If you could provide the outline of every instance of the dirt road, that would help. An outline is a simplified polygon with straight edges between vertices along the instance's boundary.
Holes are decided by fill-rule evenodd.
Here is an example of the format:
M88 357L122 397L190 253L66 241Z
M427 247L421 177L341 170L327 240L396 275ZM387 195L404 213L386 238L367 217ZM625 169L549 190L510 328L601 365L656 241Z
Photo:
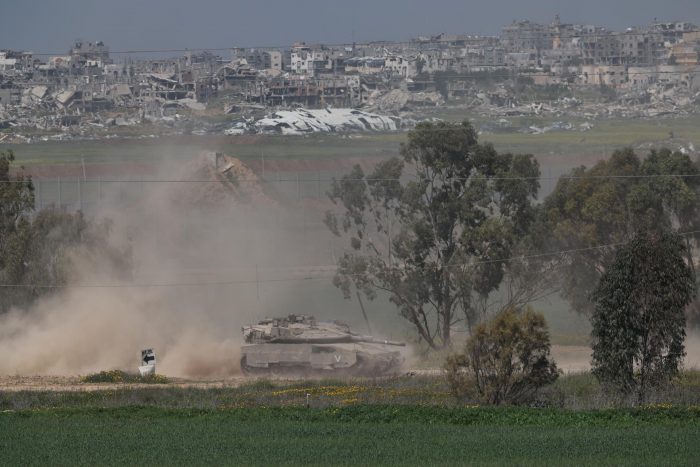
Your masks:
M167 384L110 383L81 383L78 377L48 376L0 376L0 392L5 391L95 391L105 390L173 387L186 388L214 388L237 387L248 379L240 375L222 380L205 381L173 379Z
M218 388L237 387L253 378L237 375L223 379L205 380L170 378L170 382L166 384L110 383L81 383L79 376L15 376L0 376L0 391L86 391L123 390L127 389L175 387L180 388ZM566 373L573 373L587 371L590 367L590 348L583 346L553 346L552 354L560 369ZM443 371L438 368L431 369L412 369L406 370L406 374L421 376L439 376ZM285 380L291 379L285 376Z

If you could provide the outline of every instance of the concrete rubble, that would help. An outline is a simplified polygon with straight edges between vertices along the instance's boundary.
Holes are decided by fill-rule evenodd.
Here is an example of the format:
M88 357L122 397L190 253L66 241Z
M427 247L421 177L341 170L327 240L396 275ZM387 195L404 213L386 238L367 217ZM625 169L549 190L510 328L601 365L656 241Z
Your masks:
M16 143L49 140L149 137L173 134L237 134L256 133L304 134L322 132L401 131L421 119L442 116L446 111L485 121L480 131L511 131L538 134L554 131L587 131L602 118L674 118L697 114L700 110L700 28L688 22L659 22L615 32L602 27L565 23L557 16L549 25L519 20L503 27L499 36L444 34L416 37L407 42L375 42L340 46L299 43L277 48L230 48L230 53L192 52L168 58L118 56L119 63L103 42L76 41L65 55L45 57L24 51L0 50L0 143ZM545 123L523 126L508 123L515 117L538 117Z
M238 159L222 153L203 151L190 161L182 166L179 172L179 176L183 180L209 180L217 183L197 183L178 188L168 193L173 203L193 207L230 205L231 202L241 205L267 206L272 207L278 204L268 192L269 186L265 185L256 173Z
M370 96L367 108L376 111L386 113L396 113L417 110L427 107L438 107L445 104L445 99L437 92L409 92L398 89L394 89L388 92L374 91Z
M407 126L411 123L399 117L388 117L353 109L300 109L289 111L281 110L255 122L253 126L254 133L277 133L285 135L299 135L311 133L326 132L395 131Z
M694 91L684 88L670 88L660 85L647 88L643 91L624 93L614 97L609 101L593 101L585 102L576 98L565 97L554 100L534 102L520 102L516 93L508 93L507 105L496 103L482 92L480 96L475 92L475 97L466 107L471 109L481 116L496 118L501 117L530 116L573 117L594 119L607 117L638 118L655 117L667 115L674 115L678 116L696 114L700 109L700 91Z

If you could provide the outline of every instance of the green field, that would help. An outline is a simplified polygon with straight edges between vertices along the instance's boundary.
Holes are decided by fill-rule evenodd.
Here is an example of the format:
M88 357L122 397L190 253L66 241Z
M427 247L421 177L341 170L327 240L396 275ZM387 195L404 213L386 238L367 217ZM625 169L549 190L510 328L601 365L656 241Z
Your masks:
M376 134L351 137L340 135L316 135L305 137L271 136L166 136L155 139L117 139L98 141L39 142L30 144L0 144L0 150L12 149L17 157L17 161L25 165L44 164L56 164L97 163L115 164L140 162L145 163L154 163L189 160L201 150L220 151L241 159L257 161L264 157L268 161L279 159L342 159L356 157L379 157L398 154L399 143L405 140L406 135L402 133Z
M687 370L673 386L649 395L650 406L612 410L608 407L628 407L634 403L606 398L592 374L563 375L555 384L543 389L532 405L540 408L478 407L476 401L455 401L443 377L403 377L372 380L252 381L220 387L181 387L176 384L151 385L107 384L88 390L79 382L76 388L61 388L0 391L0 465L94 465L309 464L322 465L345 464L447 465L462 464L559 465L697 465L700 458L700 373ZM50 142L27 145L0 145L0 149L14 149L20 164L40 166L44 164L154 164L187 161L200 150L217 150L257 163L265 158L270 172L320 172L325 169L313 164L319 161L396 156L405 133L356 136L320 135L308 137L211 137L193 136L97 141ZM552 132L541 135L506 133L484 135L481 140L493 142L498 149L534 153L540 159L543 175L557 176L575 165L588 164L622 146L666 141L671 130L676 138L700 144L700 117L656 120L600 120L590 132ZM283 302L288 309L318 314L335 313L359 328L363 325L356 302L341 302L340 293L324 281L298 284L226 287L233 300L250 294L251 316L275 313ZM556 297L537 305L546 313L555 343L586 345L589 333L588 320L568 312L568 305ZM289 229L307 239L299 249L307 258L310 250L332 250L309 233L325 231L318 216L305 210ZM389 326L396 321L395 310L381 300L367 304L377 325L393 329L387 337L403 340L406 324ZM424 365L437 369L445 359L441 354ZM548 121L520 119L513 124L543 125ZM320 184L310 187L321 198ZM543 193L555 182L543 182Z
M276 381L252 380L239 385L182 388L174 384L131 385L123 383L86 386L78 381L66 381L50 389L0 391L0 465L113 465L117 464L162 465L242 464L247 465L379 465L453 465L458 464L529 465L695 465L700 455L700 372L685 372L672 388L651 396L647 406L610 409L614 403L602 396L598 382L589 374L567 375L543 391L533 404L540 408L479 406L475 401L456 401L442 376L369 379Z
M31 144L0 144L0 150L11 149L15 151L18 161L26 165L37 164L79 163L84 159L86 163L159 162L185 159L202 150L222 151L245 160L259 161L263 156L268 161L291 159L344 159L356 157L384 157L398 154L399 143L405 141L405 133L375 134L357 135L314 135L302 137L270 136L202 136L188 135L138 139L114 139L95 141L38 142ZM544 134L496 133L482 135L481 140L492 142L498 150L534 154L549 164L568 167L581 163L589 163L610 154L614 149L648 143L662 145L668 142L670 131L678 141L689 141L700 147L700 116L651 119L600 119L592 122L594 126L590 131L552 131ZM557 118L515 117L509 120L515 126L547 126ZM472 115L452 112L446 117L451 120L471 119L477 127L486 120ZM585 120L563 119L576 125ZM565 158L570 160L551 160L552 156Z
M134 408L13 412L0 414L0 462L5 465L112 465L116 464L165 465L241 464L246 465L366 465L370 464L405 465L505 464L518 465L696 465L700 454L700 410L646 410L579 413L506 408L465 408L445 409L390 406L358 406L332 409L279 408L235 409L213 411Z
M375 378L281 380L254 379L239 380L231 382L221 381L199 385L176 379L167 380L161 377L140 383L137 378L128 383L117 380L98 384L90 383L96 378L65 379L58 383L48 382L30 389L16 390L0 390L0 411L48 410L59 407L67 409L122 408L134 406L164 409L191 409L216 410L235 408L255 409L262 407L290 408L308 405L317 409L359 406L384 406L433 407L445 409L479 405L479 399L456 400L441 373ZM624 400L604 393L595 377L589 373L564 374L553 384L541 389L530 403L534 407L572 411L605 410L612 407L637 407L637 401L633 394ZM648 392L647 404L654 407L700 407L700 370L685 370L671 386ZM13 387L4 380L1 387ZM443 359L433 366L438 369Z

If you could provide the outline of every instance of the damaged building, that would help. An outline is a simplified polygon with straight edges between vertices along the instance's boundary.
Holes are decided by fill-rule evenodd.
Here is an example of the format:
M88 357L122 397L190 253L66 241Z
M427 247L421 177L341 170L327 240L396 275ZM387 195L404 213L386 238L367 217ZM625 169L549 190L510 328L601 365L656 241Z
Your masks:
M191 51L169 58L119 56L116 62L105 42L76 40L64 54L42 58L27 51L0 50L0 125L4 128L35 128L43 132L52 128L78 127L85 134L112 126L135 125L145 119L172 131L221 131L221 127L201 121L202 112L247 118L252 114L296 109L353 108L393 114L415 112L456 102L490 116L565 113L572 102L523 104L515 90L519 85L570 90L610 89L636 105L657 105L667 113L691 111L696 100L694 94L700 85L700 29L688 22L659 22L615 32L598 26L565 23L557 16L548 25L524 20L505 25L498 36L442 33L414 38L407 42L379 41L338 45L297 43L277 48L229 47L225 58L209 51ZM646 115L648 109L641 108L628 114ZM591 115L611 111L595 107Z

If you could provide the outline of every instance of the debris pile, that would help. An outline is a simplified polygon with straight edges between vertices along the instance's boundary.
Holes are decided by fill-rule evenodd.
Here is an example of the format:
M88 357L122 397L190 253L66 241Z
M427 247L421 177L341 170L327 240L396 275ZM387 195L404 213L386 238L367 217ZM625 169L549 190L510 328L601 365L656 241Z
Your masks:
M335 109L331 108L319 109L305 109L301 108L294 110L280 110L258 120L241 120L224 132L229 135L242 134L247 132L267 134L300 135L315 133L342 133L370 131L396 131L413 126L416 121L393 116L384 116L355 109Z
M338 45L294 43L291 47L230 49L230 58L207 51L187 51L184 55L135 60L126 56L116 63L104 42L77 40L65 55L35 57L32 52L0 49L0 136L5 143L51 139L88 139L179 134L237 134L256 133L302 134L323 132L393 131L410 125L409 118L444 117L447 112L490 121L510 117L543 117L544 122L558 121L562 124L512 129L534 133L580 130L572 121L612 118L648 118L685 116L700 113L700 28L688 22L654 23L620 33L586 25L562 23L541 24L524 21L505 26L500 37L444 34L416 37L407 42L353 43L352 48Z
M201 152L191 161L183 166L179 179L185 181L195 181L199 183L174 183L176 191L172 194L175 203L179 205L202 206L218 206L224 203L247 204L251 203L256 206L265 205L269 206L276 205L276 201L266 193L264 185L258 176L249 168L239 160L221 153L209 152ZM212 183L200 183L208 180Z
M370 95L367 108L375 111L395 113L412 111L427 107L438 107L444 105L445 101L442 95L437 92L410 92L398 89L394 89L386 93L375 91Z
M637 90L610 96L607 100L599 99L590 99L585 101L577 97L564 96L554 99L524 102L526 98L505 87L500 87L495 92L484 92L475 88L470 90L466 97L466 108L480 116L495 119L503 117L550 117L595 119L606 118L652 118L662 116L687 116L700 112L700 93L684 87L663 85L659 84L642 90Z

